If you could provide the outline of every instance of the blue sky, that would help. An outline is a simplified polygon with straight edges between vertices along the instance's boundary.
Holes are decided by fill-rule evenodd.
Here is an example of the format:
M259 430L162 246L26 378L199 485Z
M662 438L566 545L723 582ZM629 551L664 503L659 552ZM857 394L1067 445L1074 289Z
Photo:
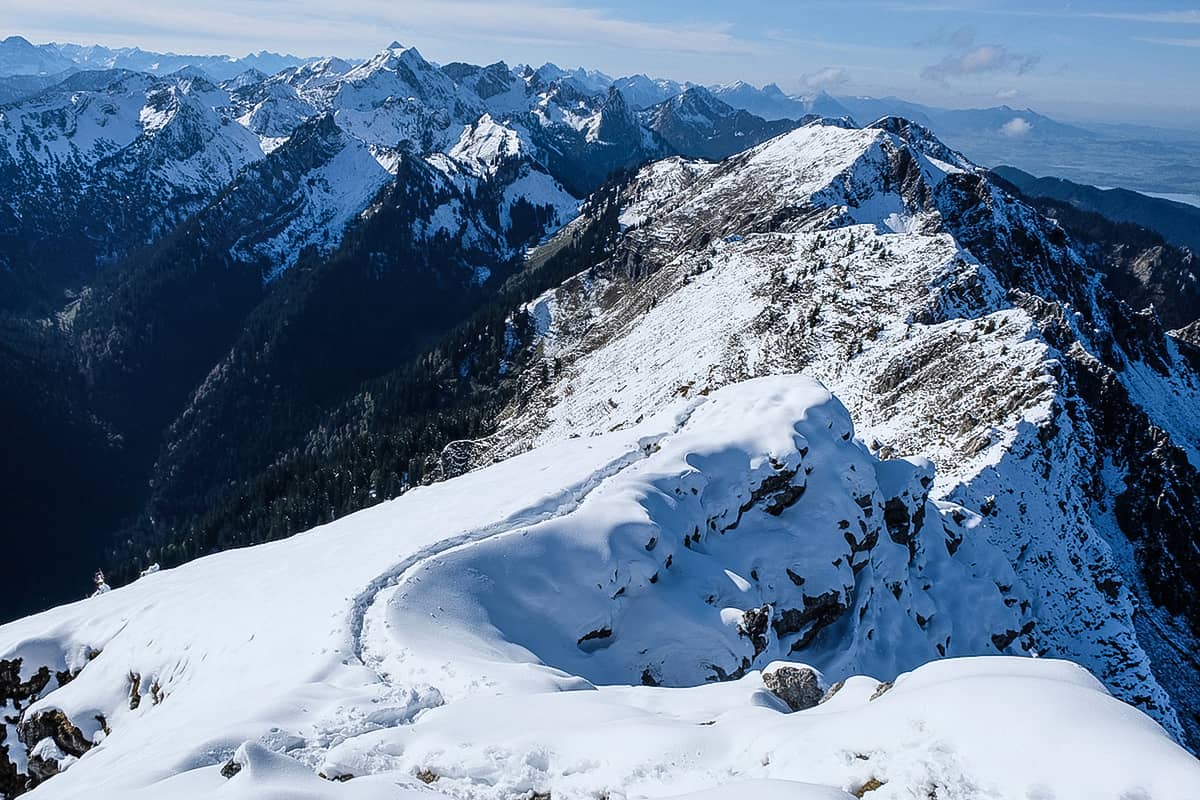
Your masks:
M150 5L136 0L0 0L0 33L19 34L38 42L51 40L209 53L270 49L308 55L368 56L395 39L415 46L436 61L553 61L565 66L585 65L619 75L637 72L700 82L776 82L787 90L900 96L920 101L960 107L1003 104L1033 108L1069 119L1136 121L1200 128L1200 8L1155 0L1139 2L997 2L986 0L760 2L755 0L609 0L603 3L535 0L162 0Z

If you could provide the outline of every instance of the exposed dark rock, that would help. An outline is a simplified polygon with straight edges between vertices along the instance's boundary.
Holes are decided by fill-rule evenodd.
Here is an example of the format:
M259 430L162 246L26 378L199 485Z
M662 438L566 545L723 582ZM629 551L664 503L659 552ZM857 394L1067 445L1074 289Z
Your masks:
M802 711L816 706L822 701L823 695L817 674L813 670L802 667L784 666L769 672L764 672L762 678L766 688L785 702L792 711Z
M48 667L41 666L28 681L22 681L20 675L23 659L17 658L10 660L0 660L0 705L11 702L15 710L21 710L39 697L51 680L51 673Z
M840 593L834 590L830 591L815 597L804 595L802 609L782 609L771 623L779 640L792 634L803 633L791 647L791 652L796 652L807 646L820 631L840 618L849 609Z
M886 681L881 682L869 699L870 702L877 699L892 689L894 685L894 681Z
M61 766L56 758L33 755L28 758L27 770L28 788L32 789L60 773Z
M128 675L129 685L129 706L130 710L135 710L140 706L141 698L141 689L140 691L141 678L140 674L132 672Z
M949 555L954 556L958 549L962 544L964 540L963 534L952 529L948 526L943 527L946 548Z
M901 498L889 498L885 504L884 517L891 539L900 544L907 546L911 545L920 526L914 524L907 505Z
M739 633L751 640L754 650L755 658L767 648L767 635L771 611L770 605L764 605L759 608L755 608L744 612L742 621L739 627Z
M606 626L601 628L590 631L578 639L577 644L580 648L589 651L602 648L607 645L614 633L610 627Z
M18 772L16 766L9 758L9 745L0 743L0 797L13 798L24 792L27 787L26 776ZM0 725L0 733L4 733L4 727Z
M0 708L6 708L14 712L5 716L11 721L17 722L22 710L38 699L48 686L51 679L51 671L43 665L28 680L22 681L20 675L24 659L16 658L7 660L0 660ZM26 743L18 730L18 737L21 741L13 742L7 741L8 727L0 722L0 797L11 798L23 793L29 789L31 775L21 773L10 757L10 747L32 747L41 737ZM47 776L57 771L57 764L39 762L35 764L31 763L29 768Z
M1018 631L1009 630L1002 634L992 634L991 640L998 651L1003 652L1015 641L1020 634Z
M92 744L61 710L51 709L36 713L21 721L17 726L18 738L30 749L43 739L50 738L64 754L77 757L81 756L91 748Z

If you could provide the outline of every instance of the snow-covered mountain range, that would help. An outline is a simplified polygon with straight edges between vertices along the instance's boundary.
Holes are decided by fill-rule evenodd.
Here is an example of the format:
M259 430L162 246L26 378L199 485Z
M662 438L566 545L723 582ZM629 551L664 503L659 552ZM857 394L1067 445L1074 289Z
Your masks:
M461 186L504 175L507 205L521 201L547 210L547 222L564 223L579 201L614 171L670 154L721 158L764 140L795 123L769 122L734 110L698 87L681 96L690 107L644 111L642 117L612 82L547 66L540 69L452 64L442 69L426 61L416 49L395 44L361 65L331 58L299 64L268 77L254 68L217 85L195 69L158 76L116 68L81 72L0 110L0 182L7 199L0 211L0 261L13 285L9 304L30 284L56 290L90 280L97 270L153 241L236 186L286 175L295 189L283 195L272 182L265 189L276 201L256 210L254 243L239 243L232 252L240 260L260 266L268 278L279 275L307 245L330 253L347 225L394 176L404 152L426 158ZM507 233L511 214L503 208L498 233ZM323 130L320 148L311 146L312 131ZM450 224L455 213L447 210L439 224Z
M100 797L805 798L1017 798L1187 800L1200 783L1200 665L1200 351L1108 278L1120 258L1098 223L1067 228L913 120L886 116L862 126L821 97L781 123L744 109L748 100L800 101L742 85L715 89L545 67L432 63L397 43L360 65L329 58L216 82L195 73L86 72L0 108L0 251L10 283L35 296L1 327L0 370L42 387L149 483L123 556L146 571L126 586L0 626L0 797ZM46 562L40 540L16 561Z
M76 70L121 69L158 74L166 74L189 68L200 70L211 79L226 80L252 70L269 73L317 60L262 51L239 58L222 55L209 56L154 52L135 48L110 48L102 46L52 43L35 45L23 37L14 35L0 41L0 77L15 76L63 75Z

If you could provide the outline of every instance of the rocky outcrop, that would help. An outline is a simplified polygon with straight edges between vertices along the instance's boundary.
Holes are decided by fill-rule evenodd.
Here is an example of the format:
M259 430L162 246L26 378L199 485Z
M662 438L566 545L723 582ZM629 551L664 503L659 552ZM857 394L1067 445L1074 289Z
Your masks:
M51 709L36 713L21 722L18 726L18 735L21 741L31 748L46 739L51 739L64 754L75 757L81 756L91 748L92 744L61 710Z
M762 676L765 687L787 704L791 711L802 711L816 706L822 701L824 694L818 674L810 668L801 666L781 666L775 669L764 672Z
M22 680L21 675L23 664L23 658L0 659L0 735L0 797L11 798L25 792L30 786L32 763L25 773L21 773L11 755L13 748L22 748L26 743L18 724L24 711L45 692L51 681L51 670L45 666L38 668L28 679ZM10 731L20 738L10 739ZM30 761L26 753L26 763Z

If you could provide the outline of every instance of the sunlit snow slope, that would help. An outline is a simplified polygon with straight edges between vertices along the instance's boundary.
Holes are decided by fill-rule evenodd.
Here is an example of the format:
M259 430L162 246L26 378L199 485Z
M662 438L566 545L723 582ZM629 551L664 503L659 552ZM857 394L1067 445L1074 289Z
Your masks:
M879 461L857 440L846 408L810 379L782 376L748 381L688 400L619 433L565 440L395 500L290 540L219 555L144 577L130 586L0 628L1 679L9 720L4 743L16 771L51 774L30 796L50 798L329 797L608 798L912 798L1190 799L1200 784L1200 765L1146 715L1114 699L1084 670L1066 662L1026 657L951 659L921 667L889 684L857 676L829 689L821 705L794 713L764 686L760 671L807 639L816 621L833 608L854 608L840 623L860 631L847 649L819 654L832 672L903 669L927 659L939 645L1021 620L993 578L1003 568L978 540L978 515L927 499L935 468L923 459ZM931 599L952 592L964 612L954 619L923 618ZM864 593L868 574L903 590Z

